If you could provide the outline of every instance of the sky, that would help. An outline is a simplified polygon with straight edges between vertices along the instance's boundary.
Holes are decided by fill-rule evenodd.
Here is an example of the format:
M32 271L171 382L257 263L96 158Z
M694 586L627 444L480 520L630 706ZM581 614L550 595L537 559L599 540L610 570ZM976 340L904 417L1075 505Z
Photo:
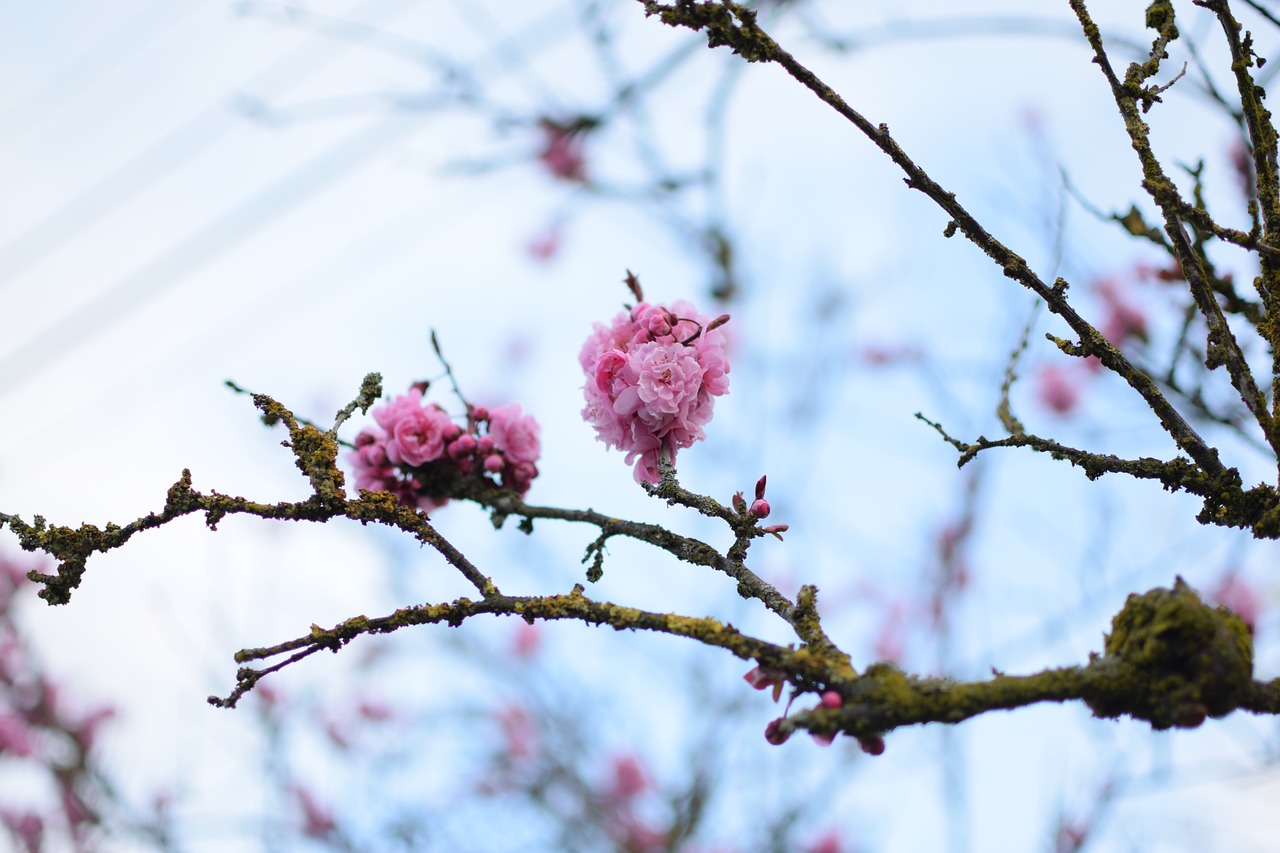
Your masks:
M777 68L744 65L640 14L638 4L599 4L599 19L618 26L614 68L582 36L581 3L90 3L67 0L0 8L0 372L0 508L65 524L122 522L154 510L185 467L199 488L280 501L306 495L289 456L224 380L267 393L321 424L354 395L365 372L380 371L391 394L439 371L427 339L433 328L472 399L521 402L543 422L544 471L529 499L703 529L652 504L582 422L577 352L593 321L606 321L624 302L623 271L636 270L652 300L706 299L710 278L684 223L718 215L733 226L750 296L733 309L738 374L716 417L732 427L685 455L697 488L724 498L768 472L777 515L795 528L787 544L759 556L770 576L800 583L813 571L837 600L853 601L840 631L868 646L885 596L909 596L930 548L920 529L951 510L964 488L950 449L910 416L921 409L968 436L992 429L995 388L1032 304L968 245L939 239L946 221L861 138ZM213 535L191 518L95 559L70 606L26 614L48 664L86 692L126 704L108 749L135 766L137 789L173 778L212 815L240 813L252 797L235 768L253 750L253 719L207 709L203 696L230 689L235 649L279 641L362 612L390 612L401 593L449 598L464 590L435 561L353 528L289 529L230 519ZM1083 283L1143 260L1132 247L1062 200L1060 168L1093 205L1122 210L1137 196L1136 170L1102 80L1073 31L1065 3L1008 24L1024 3L969 3L959 24L949 3L820 4L780 31L790 49L876 122L1039 269ZM1227 562L1264 566L1269 552L1190 524L1195 502L1138 484L1084 484L1078 473L1025 455L991 463L979 550L986 571L949 661L977 678L992 666L1024 670L1084 659L1126 592L1171 581L1168 563L1207 582ZM1062 760L1043 732L1081 714L1039 708L970 724L967 840L953 849L990 849L1023 798L1036 816L1063 795L1040 765ZM612 192L585 192L540 169L537 117L585 114L605 103L612 83L684 54L691 57L589 153ZM918 787L935 733L909 732L898 738L904 762L864 769L863 807L871 849L910 850L946 837L938 811L918 823L893 815ZM697 581L621 546L599 592L665 610L675 583L683 608L720 608L753 625L723 584ZM1129 723L1075 734L1100 751L1156 765L1170 753L1251 755L1270 727L1233 721L1150 750ZM1235 815L1233 843L1262 845L1249 820L1274 789L1228 775L1223 785L1173 796L1131 796L1124 807L1147 824L1186 818L1188 799ZM1040 422L1117 450L1171 455L1155 423L1117 388L1103 384L1084 410L1103 426ZM1204 100L1178 90L1152 124L1169 161L1225 152L1232 134ZM720 150L721 191L671 200L643 196L649 144L673 171L698 169L707 150ZM511 568L517 584L572 585L581 535L549 527L538 534L541 561ZM450 507L442 526L475 560L510 561L522 546L470 508ZM925 372L854 372L848 354L871 346L919 346L932 357ZM1138 10L1096 6L1107 34L1139 39ZM608 683L615 643L583 653L587 673ZM309 661L288 677L296 690L324 679L333 661ZM1219 837L1224 821L1180 829L1171 845ZM562 245L549 262L532 258L529 245L555 231ZM1043 826L1032 818L1016 825L1025 846L1043 843ZM722 137L705 132L708 103L725 105ZM1229 196L1220 162L1210 162L1211 198ZM1054 354L1036 334L1027 358L1036 365ZM843 56L824 50L815 31L847 41ZM1047 641L1038 626L1062 614L1067 627ZM1236 446L1243 471L1262 471L1260 458ZM456 666L423 643L428 662ZM1184 29L1211 44L1198 18ZM1065 332L1040 316L1037 331ZM812 761L835 773L838 758Z

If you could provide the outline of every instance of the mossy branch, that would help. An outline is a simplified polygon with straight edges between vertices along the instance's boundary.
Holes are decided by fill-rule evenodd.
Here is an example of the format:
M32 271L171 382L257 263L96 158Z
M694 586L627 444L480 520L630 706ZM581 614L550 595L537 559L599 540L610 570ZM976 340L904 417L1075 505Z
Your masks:
M1106 79L1143 172L1143 186L1161 212L1170 248L1180 264L1194 300L1209 329L1205 365L1211 369L1225 365L1233 386L1261 429L1274 454L1280 458L1280 431L1248 364L1238 340L1227 322L1205 269L1203 254L1195 250L1185 231L1182 217L1190 206L1181 196L1175 184L1165 173L1150 144L1150 128L1141 116L1160 100L1158 92L1146 83L1159 72L1161 60L1167 56L1167 46L1178 37L1172 4L1165 0L1154 1L1147 9L1147 24L1158 32L1146 62L1130 64L1122 80L1111 65L1099 31L1092 19L1083 0L1071 0L1070 4L1094 53L1094 60ZM1260 290L1269 317L1273 314L1268 289ZM1205 212L1196 219L1208 218Z
M965 466L983 451L998 447L1026 447L1081 468L1089 479L1096 479L1105 474L1123 474L1139 479L1159 481L1164 489L1171 491L1183 490L1202 498L1204 503L1196 519L1204 524L1247 529L1258 539L1280 539L1280 492L1264 483L1245 491L1237 469L1233 468L1210 474L1186 459L1162 460L1150 457L1131 459L1077 449L1034 435L1022 434L994 440L979 436L972 444L953 438L941 425L916 412L917 418L931 427L959 452L958 466Z
M229 513L249 514L268 519L324 521L339 517L394 526L436 550L474 586L481 597L405 607L381 617L354 616L328 629L315 625L295 640L238 651L236 685L226 697L208 697L214 706L231 708L263 678L323 650L337 651L356 638L426 624L457 626L476 616L513 615L529 620L575 620L591 625L656 632L687 638L756 663L775 684L789 684L793 695L838 693L844 706L797 713L775 722L775 735L802 728L821 734L839 730L858 737L877 736L902 726L933 722L955 723L982 713L1048 701L1083 700L1099 716L1132 715L1158 727L1191 726L1241 707L1261 713L1280 713L1280 685L1251 682L1252 644L1243 622L1222 608L1211 608L1179 580L1173 589L1133 596L1114 622L1103 653L1084 666L971 683L910 676L887 664L874 665L861 675L822 628L815 586L803 586L794 605L732 557L717 555L707 544L659 528L584 511L529 506L501 489L462 495L485 505L498 517L549 518L588 523L601 529L597 550L610 535L626 535L658 546L683 560L716 568L739 580L739 593L757 598L789 621L802 643L786 646L754 638L714 618L653 612L587 597L581 584L565 595L507 596L431 525L427 515L398 501L392 493L363 491L355 501L341 496L343 477L336 465L335 429L323 433L268 396L253 395L266 420L286 424L296 465L308 477L315 493L305 501L269 504L193 489L189 470L169 491L164 508L126 526L52 528L38 516L31 525L12 515L0 515L28 550L44 550L61 560L56 576L32 572L50 603L65 603L81 580L88 555L121 546L134 534L190 513L203 512L211 529ZM1165 485L1190 489L1204 488L1205 475L1189 463L1148 460L1104 462L1078 451L1049 445L1030 435L1010 439L1090 465L1131 472L1134 465L1156 477L1179 475ZM655 493L681 503L698 505L729 522L739 540L757 536L754 515L728 509L678 487L668 458ZM368 379L354 407L368 408L375 385ZM974 448L951 438L935 425L946 439L965 452ZM260 668L248 665L284 657Z
M861 676L836 687L844 703L838 708L819 707L781 721L782 736L801 728L821 735L839 731L861 738L882 734L900 726L928 723L954 724L981 714L1044 702L1083 701L1098 718L1129 716L1147 721L1155 729L1198 727L1207 717L1222 717L1238 709L1267 714L1280 712L1280 682L1263 683L1252 680L1253 641L1245 622L1225 608L1208 605L1179 577L1172 588L1131 595L1105 638L1104 654L1092 655L1088 665L1046 670L1026 677L997 673L987 681L967 682L909 676L891 664L874 664Z

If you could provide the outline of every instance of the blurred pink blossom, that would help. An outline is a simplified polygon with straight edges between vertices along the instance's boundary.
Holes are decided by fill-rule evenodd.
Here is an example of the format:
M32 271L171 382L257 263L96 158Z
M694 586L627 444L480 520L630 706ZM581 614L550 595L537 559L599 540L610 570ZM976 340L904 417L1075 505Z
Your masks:
M1046 364L1040 370L1036 378L1035 389L1037 399L1043 405L1060 415L1067 415L1077 406L1080 396L1079 383L1071 378L1063 368L1055 364Z
M530 239L526 246L529 256L538 261L549 261L559 254L562 243L562 234L558 225L553 225Z
M533 657L536 653L541 643L541 632L538 625L525 622L521 619L517 624L514 635L513 644L513 652L518 657L526 659Z
M333 835L337 828L336 820L332 811L320 804L308 789L299 785L293 785L291 789L302 812L302 823L301 830L304 836L315 839L326 839Z
M805 849L805 853L842 853L843 848L840 834L835 830L831 830L820 837Z
M1260 608L1260 599L1256 590L1235 571L1230 571L1222 577L1207 595L1211 600L1226 607L1241 618L1252 632L1256 629L1258 613Z
M904 653L905 631L904 609L900 602L894 602L890 606L882 622L874 643L873 652L877 659L896 663L902 661Z
M586 161L584 151L585 132L594 124L580 120L563 123L545 117L539 123L543 136L543 146L537 157L552 175L563 180L575 182L586 182Z
M527 711L520 706L510 705L498 712L496 716L499 724L503 740L505 758L511 762L531 757L536 749L533 723Z
M612 759L612 782L608 794L609 798L616 801L627 801L642 793L650 787L649 774L640 759L632 755L621 755Z
M30 729L22 716L11 713L0 714L0 755L7 753L22 757L30 756L35 750L35 741Z

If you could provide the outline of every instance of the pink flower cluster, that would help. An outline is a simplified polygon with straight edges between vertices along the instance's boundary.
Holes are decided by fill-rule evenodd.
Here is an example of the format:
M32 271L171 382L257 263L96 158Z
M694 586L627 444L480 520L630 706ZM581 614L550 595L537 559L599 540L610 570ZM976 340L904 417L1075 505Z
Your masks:
M661 449L666 447L674 464L676 451L706 437L703 428L712 419L714 398L727 393L729 385L725 335L717 328L729 319L726 314L713 320L697 312L689 302L677 301L669 307L641 302L629 310L619 313L608 327L597 323L580 352L580 362L586 376L584 418L596 431L598 439L627 453L626 464L634 464L636 481L658 482L658 462Z
M536 462L540 454L539 424L515 402L491 411L479 406L470 409L467 429L461 428L438 404L423 405L421 388L416 387L372 410L377 426L360 431L348 458L355 470L356 489L393 492L405 503L429 511L447 503L460 478L474 476L487 479L492 485L511 489L524 496L538 472Z

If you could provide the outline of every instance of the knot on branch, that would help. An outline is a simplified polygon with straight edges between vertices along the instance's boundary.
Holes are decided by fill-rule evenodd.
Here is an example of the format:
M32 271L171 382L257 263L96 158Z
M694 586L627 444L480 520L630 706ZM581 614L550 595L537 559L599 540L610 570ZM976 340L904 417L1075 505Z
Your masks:
M1090 667L1103 675L1101 689L1090 692L1085 701L1097 717L1116 717L1125 714L1148 721L1156 729L1198 727L1207 716L1222 717L1241 706L1252 684L1253 641L1245 621L1225 608L1209 606L1180 576L1172 589L1157 588L1140 595L1130 594L1123 609L1114 617L1111 632L1106 638L1104 656L1093 660Z

